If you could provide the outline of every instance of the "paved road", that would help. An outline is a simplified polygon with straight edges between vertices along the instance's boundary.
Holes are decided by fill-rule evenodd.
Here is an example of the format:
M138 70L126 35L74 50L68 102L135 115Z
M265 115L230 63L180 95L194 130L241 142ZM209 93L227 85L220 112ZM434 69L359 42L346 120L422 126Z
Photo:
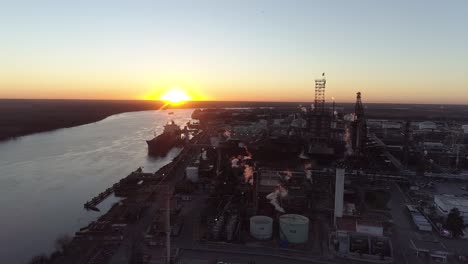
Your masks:
M396 184L391 188L391 198L389 204L391 209L391 213L393 217L394 224L392 240L394 256L395 263L411 263L408 259L408 255L411 254L409 247L409 241L414 230L411 224L409 217L405 215L404 206L406 202L404 195Z
M246 264L250 261L255 261L255 264L282 264L286 263L291 264L302 264L306 263L327 264L338 263L334 261L319 260L311 258L303 258L301 261L300 257L294 257L280 256L276 254L266 255L261 254L261 250L245 251L236 251L226 252L211 250L185 249L181 251L180 260L182 264L197 264L216 263L213 261L221 261L234 264Z

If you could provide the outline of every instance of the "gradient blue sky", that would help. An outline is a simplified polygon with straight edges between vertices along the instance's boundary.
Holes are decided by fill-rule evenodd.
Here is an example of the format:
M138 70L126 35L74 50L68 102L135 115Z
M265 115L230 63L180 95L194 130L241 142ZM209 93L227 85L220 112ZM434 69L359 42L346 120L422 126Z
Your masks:
M221 100L303 101L313 99L314 79L325 71L327 75L327 100L334 96L339 101L354 101L355 91L361 91L366 102L429 103L452 103L465 104L468 100L468 1L324 1L137 1L19 1L0 2L0 98L76 98L133 99L155 97L176 86L186 90L195 98Z

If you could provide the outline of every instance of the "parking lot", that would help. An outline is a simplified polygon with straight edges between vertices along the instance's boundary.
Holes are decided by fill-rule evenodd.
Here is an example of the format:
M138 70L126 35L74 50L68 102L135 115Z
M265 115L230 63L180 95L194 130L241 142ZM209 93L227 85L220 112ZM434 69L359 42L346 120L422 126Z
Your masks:
M434 194L446 194L459 195L463 195L468 197L468 193L467 186L468 188L468 183L464 182L465 183L459 182L443 182L437 183L436 181L434 188Z
M415 186L419 186L419 190L411 191L406 194L402 191L398 192L392 192L392 198L391 203L392 209L392 213L395 223L394 227L396 235L394 243L408 243L410 238L425 240L437 240L441 242L451 254L462 255L468 254L468 240L445 238L440 236L435 228L432 233L417 231L409 215L401 214L405 210L398 210L401 204L405 202L410 204L422 206L425 212L429 212L433 204L433 199L434 195L448 194L453 195L468 196L468 191L463 189L468 183L439 180L425 180L417 182ZM403 253L399 253L396 249L396 255L406 254L403 259L405 261L419 263L426 263L427 260L421 257L416 257L413 250L406 252L403 248ZM449 263L459 263L453 256L449 258ZM402 245L396 245L397 248Z

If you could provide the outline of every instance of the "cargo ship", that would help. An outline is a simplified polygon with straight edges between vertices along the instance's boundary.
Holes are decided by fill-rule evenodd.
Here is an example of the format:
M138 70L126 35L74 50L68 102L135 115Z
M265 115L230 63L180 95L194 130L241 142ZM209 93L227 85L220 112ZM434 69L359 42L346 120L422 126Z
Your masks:
M148 154L152 156L161 156L166 154L169 150L178 145L182 143L182 139L181 137L182 131L178 125L173 121L172 121L165 125L163 133L150 140L147 140L148 150Z

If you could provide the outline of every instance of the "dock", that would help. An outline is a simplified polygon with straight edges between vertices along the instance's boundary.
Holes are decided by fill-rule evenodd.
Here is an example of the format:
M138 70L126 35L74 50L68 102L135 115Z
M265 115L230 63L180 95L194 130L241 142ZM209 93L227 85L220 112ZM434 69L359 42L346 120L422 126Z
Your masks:
M112 187L108 188L104 191L100 193L96 196L91 199L91 201L87 201L84 205L85 210L101 211L96 207L114 192L114 189L120 186L120 183L115 183Z

